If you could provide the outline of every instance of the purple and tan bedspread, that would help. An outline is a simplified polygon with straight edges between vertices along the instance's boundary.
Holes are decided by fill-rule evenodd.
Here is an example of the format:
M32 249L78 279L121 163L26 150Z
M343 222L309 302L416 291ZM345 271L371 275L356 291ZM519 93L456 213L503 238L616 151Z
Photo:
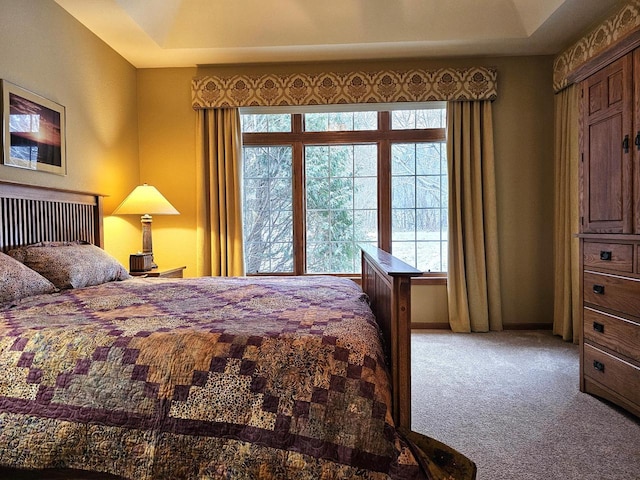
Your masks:
M181 280L137 279L31 297L14 307L0 310L0 465L25 469L70 468L107 472L135 480L287 478L306 479L354 478L381 479L425 478L411 450L398 434L391 418L389 380L374 319L359 287L349 280L332 277L292 278L204 278Z

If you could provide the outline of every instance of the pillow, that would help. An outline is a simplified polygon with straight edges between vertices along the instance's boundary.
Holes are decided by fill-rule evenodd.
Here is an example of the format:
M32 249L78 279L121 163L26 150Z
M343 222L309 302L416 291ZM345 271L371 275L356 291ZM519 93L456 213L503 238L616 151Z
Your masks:
M59 289L79 288L87 286L97 285L108 282L130 278L126 269L113 257L97 246L82 242L44 242L8 251L10 255L50 281Z
M55 292L56 288L51 282L36 272L7 255L0 252L0 304L8 304L29 296Z

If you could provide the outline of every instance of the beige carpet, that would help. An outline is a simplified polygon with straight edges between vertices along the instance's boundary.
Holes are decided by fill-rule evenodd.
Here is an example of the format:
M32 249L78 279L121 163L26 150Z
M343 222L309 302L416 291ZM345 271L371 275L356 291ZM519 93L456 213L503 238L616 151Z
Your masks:
M437 439L458 450L476 463L478 480L640 480L640 421L605 402L579 392L579 371L578 348L545 331L513 331L467 334L422 330L412 334L412 372L413 430Z

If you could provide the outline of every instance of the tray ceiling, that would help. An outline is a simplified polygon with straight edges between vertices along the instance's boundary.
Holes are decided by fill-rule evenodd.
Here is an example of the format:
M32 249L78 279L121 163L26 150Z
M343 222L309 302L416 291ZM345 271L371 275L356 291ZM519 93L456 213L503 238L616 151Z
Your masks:
M624 1L618 0L273 0L54 0L137 68L190 66L212 64L397 58L486 55L541 55L558 53Z

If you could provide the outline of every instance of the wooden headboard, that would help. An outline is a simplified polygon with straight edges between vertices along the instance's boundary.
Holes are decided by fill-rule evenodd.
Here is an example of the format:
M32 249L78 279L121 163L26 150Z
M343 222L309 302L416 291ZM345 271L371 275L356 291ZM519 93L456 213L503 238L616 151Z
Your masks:
M0 250L5 252L12 248L42 241L68 241L83 240L104 248L102 195L94 194L0 181Z

